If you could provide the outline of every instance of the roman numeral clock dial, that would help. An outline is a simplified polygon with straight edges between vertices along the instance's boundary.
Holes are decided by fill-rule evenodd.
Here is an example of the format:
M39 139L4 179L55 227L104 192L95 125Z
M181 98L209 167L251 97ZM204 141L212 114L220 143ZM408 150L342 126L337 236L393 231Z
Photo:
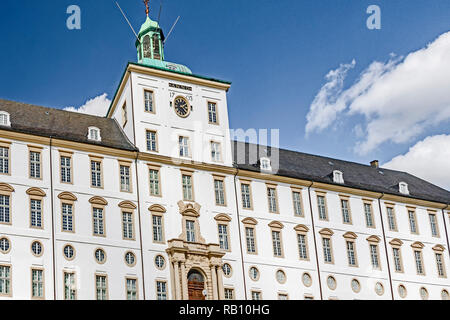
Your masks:
M182 118L187 118L189 115L191 110L190 106L188 102L185 98L181 97L176 97L174 101L174 109L177 115Z

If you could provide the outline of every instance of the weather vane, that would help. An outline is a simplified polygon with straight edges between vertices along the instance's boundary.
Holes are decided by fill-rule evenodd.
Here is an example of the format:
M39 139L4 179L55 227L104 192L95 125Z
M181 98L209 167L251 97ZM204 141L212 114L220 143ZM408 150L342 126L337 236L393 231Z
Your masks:
M146 7L146 14L148 17L149 13L149 0L143 0L144 3Z

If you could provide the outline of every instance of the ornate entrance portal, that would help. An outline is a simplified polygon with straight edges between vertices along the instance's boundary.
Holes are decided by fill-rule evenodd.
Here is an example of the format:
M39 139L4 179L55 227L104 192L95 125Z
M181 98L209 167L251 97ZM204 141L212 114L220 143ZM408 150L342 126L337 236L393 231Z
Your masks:
M198 220L200 209L200 205L196 204L185 204L181 201L178 203L180 212L182 216L182 234L176 239L168 240L168 246L167 253L171 262L170 267L172 283L173 298L177 300L220 300L224 299L223 275L222 266L223 265L222 258L225 254L220 248L219 244L206 244L204 239L201 235Z
M205 288L205 284L204 277L198 272L199 271L193 270L189 272L188 279L188 288L189 300L206 300L206 298L204 294Z

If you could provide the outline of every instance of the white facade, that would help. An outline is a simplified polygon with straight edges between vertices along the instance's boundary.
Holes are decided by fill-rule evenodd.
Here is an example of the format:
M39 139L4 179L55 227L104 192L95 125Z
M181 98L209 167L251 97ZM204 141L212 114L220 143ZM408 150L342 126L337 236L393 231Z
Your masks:
M9 266L9 292L0 293L0 298L32 299L32 268L44 271L42 296L33 298L58 299L72 298L92 300L99 296L96 276L107 276L106 298L119 300L134 297L138 299L185 299L197 294L188 278L194 270L204 277L206 299L251 299L257 295L263 299L420 299L421 287L426 288L429 299L449 298L450 284L447 277L449 264L448 231L450 212L446 204L397 196L237 169L233 165L226 95L229 85L221 82L129 64L108 116L117 120L124 133L141 152L132 152L0 130L0 145L9 149L10 172L0 176L0 194L10 195L11 222L0 226L0 237L9 239L10 249L0 255L0 266ZM42 229L30 228L30 198L42 199ZM30 178L30 154L32 150L41 154L41 179ZM63 230L63 204L73 205L73 231ZM179 117L174 110L177 96L189 101L189 117ZM61 176L61 156L71 160L71 183L63 183ZM101 187L92 187L91 160L101 164ZM120 165L130 168L130 191L121 191ZM103 235L95 235L94 208L101 208L103 216ZM227 226L228 250L219 250L219 225ZM132 239L124 238L123 211L131 215ZM254 230L255 252L247 252L247 228ZM393 256L393 247L400 248L402 269L397 273ZM188 154L180 158L179 137L188 137ZM73 296L67 292L64 273L74 274ZM216 202L215 179L223 183L223 203ZM44 253L37 258L31 251L31 243L40 240ZM190 176L191 198L183 195L183 176ZM151 190L150 170L158 173L159 191ZM420 250L424 272L418 275L414 250ZM211 155L211 142L220 143L220 156L215 162ZM394 208L396 230L390 230L387 207ZM217 109L216 124L210 122L208 103L214 103ZM411 232L408 211L415 211L417 234ZM155 150L148 150L147 132L156 133ZM249 185L249 209L243 204L242 185ZM323 239L329 239L331 262L325 262ZM441 254L445 273L439 277L435 254ZM302 257L299 248L299 235L305 236L306 256ZM376 246L379 267L372 266L371 245ZM435 214L438 233L433 237L429 214ZM145 91L151 92L153 110L146 110ZM96 261L95 251L102 248L107 259L101 263ZM68 260L63 253L67 244L74 248L74 257ZM136 282L136 295L127 291L127 278ZM125 262L125 254L132 251L136 260L130 266ZM354 266L349 264L348 241L354 253ZM154 261L157 256L164 256L164 267L158 267ZM222 264L231 265L230 275L223 275ZM318 198L323 196L325 209L319 213ZM371 221L368 226L365 203L370 207ZM249 272L252 267L258 270L257 278L252 279ZM274 249L274 236L279 235L280 248ZM404 285L407 294L401 298L398 285ZM196 241L189 241L188 221ZM284 271L285 279L277 278L277 271ZM268 189L272 190L272 204L268 198ZM343 200L346 204L345 219L342 208ZM358 280L359 288L351 284ZM294 200L294 193L301 197ZM109 132L101 132L103 138Z

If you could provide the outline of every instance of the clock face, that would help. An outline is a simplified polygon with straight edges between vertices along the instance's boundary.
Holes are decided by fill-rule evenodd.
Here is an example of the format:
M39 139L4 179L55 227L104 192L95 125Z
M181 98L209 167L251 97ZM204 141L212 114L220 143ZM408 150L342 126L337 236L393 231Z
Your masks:
M185 118L189 116L190 112L190 108L189 104L185 98L181 97L176 97L174 103L174 108L177 115L183 118Z

